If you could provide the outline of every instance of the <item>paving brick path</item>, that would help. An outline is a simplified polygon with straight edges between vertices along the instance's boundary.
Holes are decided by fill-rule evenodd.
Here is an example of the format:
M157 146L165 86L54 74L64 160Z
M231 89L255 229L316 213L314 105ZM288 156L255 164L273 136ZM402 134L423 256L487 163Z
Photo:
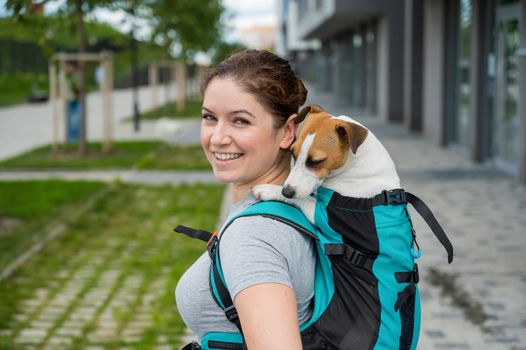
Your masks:
M21 313L17 314L15 318L17 327L13 330L5 331L5 335L13 337L15 343L25 349L85 349L94 350L107 348L106 344L116 342L130 344L130 346L110 346L111 349L133 349L135 344L140 341L148 327L152 327L150 307L169 286L165 285L164 277L169 271L160 271L159 277L151 281L146 281L143 273L135 274L124 268L126 259L132 255L152 256L156 254L155 246L144 248L133 241L125 242L119 239L111 239L97 251L87 250L67 263L59 274L51 277L53 281L49 287L35 290L32 297L24 301ZM173 348L165 337L159 336L155 349L164 350ZM83 334L87 334L87 345L75 346L75 340ZM163 239L171 239L168 231Z

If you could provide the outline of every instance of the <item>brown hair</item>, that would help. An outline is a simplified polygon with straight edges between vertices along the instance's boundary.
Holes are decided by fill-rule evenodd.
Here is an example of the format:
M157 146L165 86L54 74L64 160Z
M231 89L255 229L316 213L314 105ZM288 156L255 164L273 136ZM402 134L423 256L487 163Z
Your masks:
M290 115L297 113L300 106L304 105L308 92L302 81L292 69L288 61L274 54L264 50L256 50L250 49L235 53L220 63L206 74L201 85L201 92L203 96L209 83L216 77L226 77L231 78L239 84L243 90L254 95L255 97L275 118L274 126L278 128L284 125Z

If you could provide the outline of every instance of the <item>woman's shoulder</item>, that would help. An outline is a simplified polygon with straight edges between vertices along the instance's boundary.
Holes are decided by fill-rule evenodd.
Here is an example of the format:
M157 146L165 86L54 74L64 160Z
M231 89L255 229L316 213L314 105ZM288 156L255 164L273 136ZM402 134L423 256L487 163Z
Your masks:
M273 218L261 215L250 215L252 216L239 217L232 221L222 234L226 237L231 236L236 236L240 235L247 239L249 238L253 238L261 240L292 240L306 241L310 240L291 225Z

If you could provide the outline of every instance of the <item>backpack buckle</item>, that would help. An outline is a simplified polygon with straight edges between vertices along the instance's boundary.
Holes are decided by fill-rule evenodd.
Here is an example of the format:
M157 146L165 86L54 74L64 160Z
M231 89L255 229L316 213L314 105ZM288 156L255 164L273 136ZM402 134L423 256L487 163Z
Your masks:
M212 236L207 243L207 250L211 259L214 259L215 254L218 242L218 236L217 231L215 231Z
M405 191L401 189L393 189L395 190L386 191L386 190L382 191L383 197L384 195L385 204L402 204L407 203L406 194L405 196Z
M349 256L348 255L348 259L350 263L359 267L363 267L366 261L367 261L367 257L363 254L357 251L358 250L353 250Z
M225 314L228 320L233 323L236 323L239 319L237 311L233 305L230 306L224 309Z

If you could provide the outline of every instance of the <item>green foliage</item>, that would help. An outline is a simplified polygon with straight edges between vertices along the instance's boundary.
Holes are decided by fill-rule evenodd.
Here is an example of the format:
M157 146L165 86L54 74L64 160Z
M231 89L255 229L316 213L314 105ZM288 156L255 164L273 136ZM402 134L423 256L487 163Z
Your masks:
M241 51L247 48L247 47L240 43L229 43L222 41L213 49L214 53L212 57L212 65L214 66L216 65L232 54L236 52Z
M163 1L152 1L150 5L153 29L152 41L161 42L166 47L172 50L180 51L180 56L185 57L192 57L196 52L203 51L208 51L213 45L219 41L221 29L220 17L223 11L223 8L220 0L195 0L191 1L183 0L167 0Z
M136 18L152 27L152 35L149 39L151 43L160 43L167 55L174 52L183 57L192 57L196 52L207 51L219 41L221 29L220 17L223 11L221 0L195 0L191 1L181 0L98 0L82 0L82 15L88 14L96 8L125 11L129 18ZM17 40L32 41L37 38L40 45L50 54L52 48L60 47L73 49L79 47L78 26L77 17L80 11L73 0L63 1L57 12L52 16L45 16L25 11L25 5L32 3L28 0L7 0L7 8L13 11L14 15L12 19L6 19L10 23L15 23L18 28L23 27L22 32L16 36ZM94 40L109 39L118 45L122 45L122 35L116 35L109 26L86 20L85 39L90 45ZM0 27L8 31L13 33L14 29Z

